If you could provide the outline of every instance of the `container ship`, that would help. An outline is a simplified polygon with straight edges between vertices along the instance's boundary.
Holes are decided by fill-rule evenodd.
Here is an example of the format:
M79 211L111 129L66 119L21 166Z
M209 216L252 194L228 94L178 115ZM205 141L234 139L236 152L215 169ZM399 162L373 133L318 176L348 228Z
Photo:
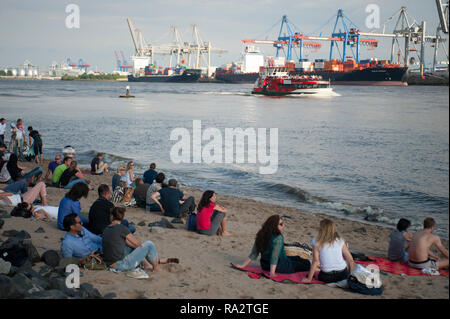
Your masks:
M217 68L215 72L215 79L222 82L227 83L254 83L259 76L259 68L264 65L264 56L259 49L253 46L247 46L242 54L242 61L238 62L235 64L230 64L222 68Z
M202 74L201 69L171 68L167 68L157 67L154 65L149 65L144 68L143 72L132 74L128 76L128 82L177 82L190 83L197 82L201 78Z

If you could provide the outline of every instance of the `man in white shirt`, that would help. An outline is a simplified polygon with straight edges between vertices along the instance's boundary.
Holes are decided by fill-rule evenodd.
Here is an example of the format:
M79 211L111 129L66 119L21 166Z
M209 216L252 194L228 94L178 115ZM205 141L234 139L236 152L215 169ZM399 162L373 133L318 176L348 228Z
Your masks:
M0 121L0 144L3 144L4 142L5 135L6 129L6 120L5 118L1 118Z

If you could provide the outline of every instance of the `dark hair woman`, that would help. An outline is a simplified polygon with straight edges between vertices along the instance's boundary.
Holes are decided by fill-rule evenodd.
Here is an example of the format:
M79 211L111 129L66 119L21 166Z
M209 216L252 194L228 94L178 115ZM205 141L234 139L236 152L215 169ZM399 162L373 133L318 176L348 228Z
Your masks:
M408 230L411 224L409 220L401 218L397 224L397 229L395 229L391 232L390 237L388 252L388 256L389 260L394 261L408 261L408 253L407 251L409 247L409 243L411 242L413 236Z
M203 194L201 199L198 205L198 211L196 219L198 233L206 235L212 235L217 234L221 236L231 236L231 234L226 231L226 225L227 221L226 214L228 213L227 209L221 207L216 204L216 196L215 192L211 190L206 190Z
M23 170L24 171L22 167L18 166L18 158L16 154L11 154L7 163L7 169L11 177L12 181L17 181L23 179L37 179L43 172L42 168L38 166L38 167L33 168L32 170L27 173L23 174Z
M275 276L275 273L292 273L309 270L311 265L309 260L296 256L286 256L284 249L284 239L282 233L284 226L283 221L279 215L273 215L267 219L260 230L258 231L252 251L247 260L241 265L236 265L237 268L244 268L252 261L257 259L259 254L261 254L260 264L263 270L270 271L270 275L271 277Z
M72 213L76 213L83 223L86 228L88 224L88 219L81 217L81 205L79 201L82 197L87 198L89 192L89 188L86 184L82 183L76 183L70 190L63 198L60 202L58 210L57 224L59 229L64 230L63 220L65 216Z

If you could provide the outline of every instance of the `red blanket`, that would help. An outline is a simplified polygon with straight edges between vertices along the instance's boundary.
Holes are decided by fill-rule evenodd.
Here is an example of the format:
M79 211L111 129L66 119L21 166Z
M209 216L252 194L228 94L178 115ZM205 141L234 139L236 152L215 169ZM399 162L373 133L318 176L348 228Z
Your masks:
M409 267L407 262L395 262L391 261L386 257L368 257L376 261L355 261L355 262L364 266L367 266L371 264L376 264L382 272L383 271L399 275L404 274L408 276L429 276L426 274L422 273L420 269L417 269ZM449 271L447 270L439 270L441 276L449 276Z
M269 272L264 270L259 266L248 266L242 269L235 267L232 263L232 267L236 269L248 272L248 276L253 279L258 279L262 276L273 280L277 282L290 281L301 284L305 284L302 279L307 277L309 273L308 271L304 272L300 272L289 274L282 274L276 273L276 276L270 277ZM317 280L318 273L316 273L313 278L313 280L309 283L314 284L323 284L323 282Z

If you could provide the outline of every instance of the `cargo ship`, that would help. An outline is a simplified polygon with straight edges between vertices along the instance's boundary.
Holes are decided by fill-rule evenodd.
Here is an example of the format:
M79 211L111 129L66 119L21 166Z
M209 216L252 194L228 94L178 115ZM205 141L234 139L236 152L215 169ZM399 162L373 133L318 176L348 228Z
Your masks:
M132 74L128 76L128 81L131 82L173 82L192 83L196 82L201 78L202 74L201 69L183 69L175 71L171 70L166 70L169 72L150 72L152 73L147 72L144 74Z
M222 68L217 68L215 72L215 79L222 82L227 83L246 83L253 84L259 76L259 68L264 65L264 56L259 49L253 46L247 46L242 54L242 61L238 62L235 64L230 64Z
M290 73L290 69L286 66L276 67L270 64L269 64L260 75L252 91L253 94L272 96L288 96L286 95L294 96L324 94L332 94L332 89L330 86L330 82L325 80L321 76L315 75L297 75Z

